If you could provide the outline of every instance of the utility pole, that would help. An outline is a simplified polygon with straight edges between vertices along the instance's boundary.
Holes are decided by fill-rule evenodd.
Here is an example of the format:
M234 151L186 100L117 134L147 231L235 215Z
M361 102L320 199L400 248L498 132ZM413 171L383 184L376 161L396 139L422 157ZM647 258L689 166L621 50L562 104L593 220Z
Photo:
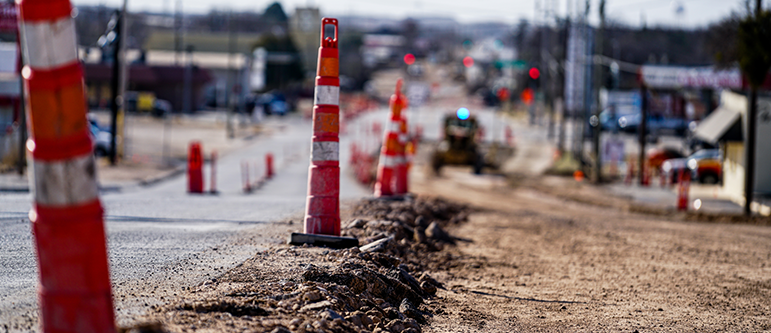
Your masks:
M567 101L565 97L566 93L565 85L567 73L563 70L562 83L563 88L562 93L562 103L560 125L560 129L557 146L560 153L565 154L566 129L567 123ZM563 45L562 63L565 64L567 60L569 43L571 33L572 5L572 0L567 0L567 9L565 27L565 35L566 37Z
M544 0L541 9L542 18L541 31L541 47L540 51L541 55L541 71L542 75L541 84L541 88L543 99L543 108L546 108L550 100L554 96L550 96L550 86L552 82L552 77L550 69L550 61L549 52L550 40L549 31L550 27L548 9L548 1ZM550 108L548 115L549 119L547 131L547 138L552 140L553 136L554 116L553 108Z
M125 155L125 149L127 141L125 118L126 109L125 94L127 88L128 74L128 65L126 59L126 55L128 28L128 23L129 17L127 9L127 4L128 0L123 0L121 12L120 29L120 43L118 47L120 79L118 89L121 103L118 104L117 131L117 139L117 145L116 156L122 159Z
M744 214L750 217L752 213L751 208L754 192L755 169L756 151L756 132L757 110L758 85L751 83L750 100L750 105L747 122L748 129L746 151L745 149L746 161L745 188L745 197ZM759 21L762 8L762 0L756 0L755 5L755 18ZM759 43L762 41L756 41Z
M599 94L603 80L603 69L601 64L594 62L594 56L592 56L592 60L594 68L594 90L593 103L594 113L591 124L593 128L593 151L595 159L595 173L594 178L596 183L602 183L602 159L600 147L601 140L600 139L601 131L600 116L601 108ZM605 23L605 0L600 0L598 8L600 20L600 24L597 34L597 42L594 53L597 55L603 55L603 42Z
M234 55L236 47L235 28L235 24L232 10L231 10L228 17L229 41L228 72L228 82L226 94L227 115L226 122L226 134L228 139L233 139L235 135L232 120L236 105L235 105L233 96L234 92L235 81Z
M646 161L646 155L645 151L646 141L647 121L649 100L648 99L648 89L645 82L641 82L641 119L640 124L638 130L640 151L639 154L639 167L638 171L639 177L639 186L645 186L644 177L644 172Z
M182 0L177 0L175 4L174 31L174 49L175 65L179 66L182 48L182 40L181 36L182 22Z
M188 114L190 114L193 112L192 105L192 90L193 68L193 58L194 45L187 45L186 49L187 61L185 68L184 76L184 80L183 87L184 85L183 100L183 111Z
M112 133L110 145L109 160L111 165L114 166L117 164L117 144L118 134L119 100L119 86L121 79L120 63L121 59L120 54L121 44L123 43L121 30L122 28L123 13L116 11L114 15L114 29L116 41L112 46L113 57L111 85L111 133Z

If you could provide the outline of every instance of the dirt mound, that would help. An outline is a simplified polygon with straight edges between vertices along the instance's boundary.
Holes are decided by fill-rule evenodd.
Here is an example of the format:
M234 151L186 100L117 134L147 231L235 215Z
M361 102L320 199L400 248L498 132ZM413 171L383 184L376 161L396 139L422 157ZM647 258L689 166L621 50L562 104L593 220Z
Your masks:
M343 235L358 237L363 246L344 250L332 250L323 248L279 246L261 253L226 273L187 290L165 306L154 308L147 317L147 322L161 322L168 331L234 332L251 331L279 332L421 332L421 324L425 324L432 315L435 292L444 286L423 271L428 268L452 266L453 257L439 250L459 240L442 229L449 224L459 223L467 219L469 208L440 199L408 198L402 201L367 200L357 205L353 218L344 223Z

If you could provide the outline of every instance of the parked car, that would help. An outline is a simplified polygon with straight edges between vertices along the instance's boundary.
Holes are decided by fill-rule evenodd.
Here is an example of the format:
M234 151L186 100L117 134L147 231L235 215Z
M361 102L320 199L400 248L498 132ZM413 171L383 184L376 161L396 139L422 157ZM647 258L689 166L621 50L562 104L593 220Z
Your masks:
M604 131L609 131L614 132L618 131L622 129L619 122L622 117L627 117L632 116L639 111L630 106L620 106L615 108L615 111L613 106L606 108L600 113L599 118L600 124L602 125L601 129Z
M687 166L692 173L693 179L705 184L715 184L719 183L722 177L722 159L719 149L702 149L688 157Z
M682 135L686 132L688 125L684 119L678 118L670 118L657 115L650 115L647 117L646 128L646 133L652 133L657 134L663 132L670 132L678 135ZM621 131L637 133L641 122L641 115L639 113L620 117L618 121Z
M289 105L286 100L285 96L279 92L272 92L270 93L266 93L259 96L254 99L254 106L261 107L265 114L268 115L275 114L283 116L289 111ZM250 102L247 102L247 105L250 105Z
M720 180L722 176L722 169L720 153L718 149L702 149L685 158L679 158L666 160L662 165L661 169L673 183L677 183L679 179L679 175L681 171L686 172L690 172L691 179L696 180L702 183L711 184L717 184Z
M98 157L107 156L110 154L111 148L112 132L106 127L101 127L95 117L88 116L90 131L93 138L94 150L94 154Z
M678 150L671 148L666 147L664 148L653 148L647 151L648 165L654 170L661 170L664 161L674 159L684 158L685 156Z

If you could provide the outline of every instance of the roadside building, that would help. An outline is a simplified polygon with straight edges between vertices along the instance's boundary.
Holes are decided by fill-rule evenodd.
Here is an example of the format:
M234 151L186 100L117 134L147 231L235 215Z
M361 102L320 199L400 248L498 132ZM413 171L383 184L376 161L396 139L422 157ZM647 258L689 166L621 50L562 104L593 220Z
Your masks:
M21 93L21 83L19 73L20 60L19 55L17 25L17 11L14 2L0 2L0 172L4 165L8 167L14 164L19 156L19 142L21 107L20 99Z
M720 98L721 102L719 107L696 128L694 134L697 138L706 142L720 147L723 155L723 191L735 202L742 206L745 202L744 193L746 158L745 147L747 128L747 118L748 100L746 96L728 91L723 91ZM756 143L755 183L755 202L768 202L767 198L771 197L771 144L771 115L771 98L758 98L759 113L756 122L757 130ZM763 204L752 209L767 215L771 212L771 208Z

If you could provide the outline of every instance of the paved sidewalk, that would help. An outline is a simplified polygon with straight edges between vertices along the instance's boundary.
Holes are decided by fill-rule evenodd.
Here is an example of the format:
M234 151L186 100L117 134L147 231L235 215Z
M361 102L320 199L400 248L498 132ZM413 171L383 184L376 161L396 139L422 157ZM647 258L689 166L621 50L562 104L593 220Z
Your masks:
M127 121L127 134L126 157L115 166L110 166L107 158L99 158L97 162L97 178L102 191L120 191L125 188L152 184L184 173L189 143L196 140L201 142L205 160L209 160L213 150L217 151L220 158L236 150L241 149L253 143L254 138L278 129L282 126L279 118L272 117L263 120L262 124L254 125L240 118L234 119L235 134L233 139L227 137L225 127L226 114L219 112L199 112L194 115L176 115L166 120L143 116L130 115ZM29 192L28 171L21 176L15 171L0 173L0 192ZM102 125L106 125L109 117L105 112L93 112ZM300 117L296 113L285 117Z

